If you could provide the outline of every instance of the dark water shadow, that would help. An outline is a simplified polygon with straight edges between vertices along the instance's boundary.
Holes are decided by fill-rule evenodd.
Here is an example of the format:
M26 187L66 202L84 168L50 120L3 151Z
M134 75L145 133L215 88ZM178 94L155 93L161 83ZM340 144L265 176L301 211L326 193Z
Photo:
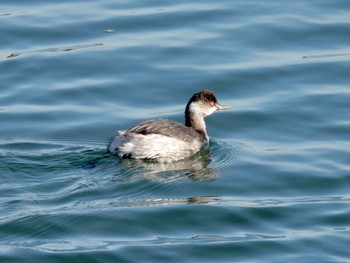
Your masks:
M89 48L95 47L103 45L103 43L93 43L91 44L75 45L64 47L56 47L43 49L33 50L22 52L14 52L7 56L7 58L13 58L23 55L35 53L41 53L52 52L56 53L61 52L66 52L80 49Z
M350 53L330 53L330 54L314 55L305 55L301 58L304 59L319 59L326 58L341 57L350 56Z

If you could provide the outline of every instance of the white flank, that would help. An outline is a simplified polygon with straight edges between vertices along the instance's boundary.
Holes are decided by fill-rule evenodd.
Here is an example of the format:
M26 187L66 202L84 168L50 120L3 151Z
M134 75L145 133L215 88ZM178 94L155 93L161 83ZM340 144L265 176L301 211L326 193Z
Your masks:
M150 134L146 135L138 134L130 134L132 135L120 136L116 136L110 144L109 149L112 153L117 149L117 154L121 157L131 155L132 158L141 159L151 159L163 162L174 161L182 159L190 156L194 154L200 150L203 144L195 140L191 143L187 143L181 140L158 134Z

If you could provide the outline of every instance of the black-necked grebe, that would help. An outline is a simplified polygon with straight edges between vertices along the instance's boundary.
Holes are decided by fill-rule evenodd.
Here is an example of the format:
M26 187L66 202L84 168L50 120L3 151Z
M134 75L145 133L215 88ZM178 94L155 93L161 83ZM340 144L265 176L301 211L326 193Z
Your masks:
M209 139L206 129L204 118L217 110L221 110L229 108L229 107L219 105L213 92L207 90L203 90L193 95L187 104L185 111L185 125L179 123L174 121L164 119L144 121L127 131L119 131L119 135L115 136L108 147L109 152L124 158L147 159L162 162L176 161L193 155L199 151L204 147L208 145Z

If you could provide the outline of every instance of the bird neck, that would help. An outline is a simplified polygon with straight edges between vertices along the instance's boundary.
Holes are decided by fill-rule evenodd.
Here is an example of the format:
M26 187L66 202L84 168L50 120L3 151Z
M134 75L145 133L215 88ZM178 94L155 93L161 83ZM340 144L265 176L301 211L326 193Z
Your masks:
M204 140L209 141L209 139L206 130L206 125L204 119L204 115L197 110L194 109L195 105L189 105L186 107L185 114L185 125L193 129L197 132L202 136Z

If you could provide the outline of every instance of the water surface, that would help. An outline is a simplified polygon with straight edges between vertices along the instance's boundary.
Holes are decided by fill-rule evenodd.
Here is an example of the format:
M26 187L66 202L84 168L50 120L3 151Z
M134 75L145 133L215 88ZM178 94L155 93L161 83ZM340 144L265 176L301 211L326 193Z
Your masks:
M347 1L321 1L309 3L298 1L198 1L193 2L149 1L142 3L134 1L63 1L56 3L33 0L20 3L3 1L0 15L2 40L0 47L0 172L0 259L5 262L254 262L345 262L349 260L350 230L349 197L350 173L350 96L348 71L350 67L350 14ZM105 154L108 141L120 129L126 129L140 121L152 118L167 118L182 122L184 107L192 94L204 88L212 89L222 104L232 105L232 110L216 113L206 119L211 140L209 149L181 162L162 164L120 159Z

